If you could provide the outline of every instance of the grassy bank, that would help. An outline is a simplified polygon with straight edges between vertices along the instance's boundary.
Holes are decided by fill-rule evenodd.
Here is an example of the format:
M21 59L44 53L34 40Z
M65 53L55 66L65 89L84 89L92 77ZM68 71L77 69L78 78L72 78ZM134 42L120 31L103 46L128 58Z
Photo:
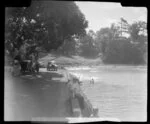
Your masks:
M41 53L40 56L39 62L43 63L44 66L46 67L46 66L48 62L48 61L55 60L55 62L59 65L65 67L69 67L67 66L71 67L86 66L94 66L103 65L110 66L108 65L117 66L147 66L147 64L117 64L103 63L102 59L99 57L98 57L94 59L87 58L80 56L75 55L73 56L67 56L59 55L52 53L54 54L46 53Z
M45 56L43 55L42 54L39 60L42 64L43 63L44 66L46 67L46 66L48 62L48 61L55 60L56 63L61 66L89 66L102 64L101 58L91 59L86 58L79 56L70 56L72 57L65 56L61 56L53 54L46 54L45 52Z
M147 64L139 64L141 65L135 64L117 64L103 63L102 59L100 58L102 57L98 57L94 59L82 57L82 56L75 55L73 56L67 56L59 55L54 53L50 53L44 52L46 53L42 52L44 53L39 53L39 62L44 66L42 67L46 67L47 63L52 60L54 60L56 63L57 64L64 67L73 66L91 66L104 65L108 65L121 66L119 65L123 66L121 65L126 66L147 66ZM9 65L9 63L13 60L7 56L5 56L5 65Z

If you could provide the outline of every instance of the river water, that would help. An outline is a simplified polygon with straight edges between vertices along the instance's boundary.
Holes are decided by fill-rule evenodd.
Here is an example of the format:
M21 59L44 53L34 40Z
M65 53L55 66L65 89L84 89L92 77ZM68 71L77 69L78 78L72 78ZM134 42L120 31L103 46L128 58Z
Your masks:
M147 119L147 67L141 66L113 66L109 65L111 66L107 66L85 67L77 67L67 68L70 72L78 76L83 83L81 87L83 91L93 105L99 108L99 116L103 118L116 118L122 121L146 121ZM92 77L94 80L94 84L89 83Z

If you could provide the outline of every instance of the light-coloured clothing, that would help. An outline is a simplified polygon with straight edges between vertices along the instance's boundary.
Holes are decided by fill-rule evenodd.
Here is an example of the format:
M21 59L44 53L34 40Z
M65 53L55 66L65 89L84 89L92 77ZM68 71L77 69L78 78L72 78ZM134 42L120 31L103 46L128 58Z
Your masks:
M14 65L13 67L12 74L15 76L21 75L20 74L21 67L18 63L18 65Z

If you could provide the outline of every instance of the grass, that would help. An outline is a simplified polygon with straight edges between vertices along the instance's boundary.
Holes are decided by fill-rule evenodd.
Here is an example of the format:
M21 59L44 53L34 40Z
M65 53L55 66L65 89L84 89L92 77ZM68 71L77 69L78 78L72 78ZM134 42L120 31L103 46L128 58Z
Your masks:
M53 54L45 54L45 56L43 56L38 60L43 63L44 66L46 66L48 62L48 61L55 60L56 64L63 66L85 66L83 65L89 66L102 64L102 62L100 58L93 59L89 59L88 57L88 59L81 56L76 56L78 55L69 57L65 56L61 56Z

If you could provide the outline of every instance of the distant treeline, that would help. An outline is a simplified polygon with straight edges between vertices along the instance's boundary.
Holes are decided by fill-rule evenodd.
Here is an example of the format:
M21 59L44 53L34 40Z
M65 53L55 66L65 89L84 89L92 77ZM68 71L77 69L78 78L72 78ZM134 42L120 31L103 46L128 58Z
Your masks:
M44 50L48 52L55 50L58 54L70 56L74 55L78 55L89 58L93 58L100 57L104 63L125 64L142 64L146 63L147 57L146 59L147 53L147 23L143 21L139 21L129 24L125 19L121 18L117 24L113 23L110 27L102 28L96 32L89 30L87 34L85 30L88 26L88 22L83 14L78 7L74 2L46 1L33 1L30 7L12 8L6 8L5 35L5 50L7 55L13 56L15 49L25 48L23 44L28 44L30 45L35 44L40 47Z
M102 28L98 31L95 33L94 31L90 30L89 31L85 36L77 38L70 40L70 42L67 42L61 46L61 49L59 49L60 53L64 53L65 55L69 55L76 54L89 58L93 58L100 57L103 61L104 63L117 64L145 64L147 61L147 26L146 22L142 21L138 21L131 24L128 24L128 23L125 19L121 18L117 24L112 23L110 27Z

